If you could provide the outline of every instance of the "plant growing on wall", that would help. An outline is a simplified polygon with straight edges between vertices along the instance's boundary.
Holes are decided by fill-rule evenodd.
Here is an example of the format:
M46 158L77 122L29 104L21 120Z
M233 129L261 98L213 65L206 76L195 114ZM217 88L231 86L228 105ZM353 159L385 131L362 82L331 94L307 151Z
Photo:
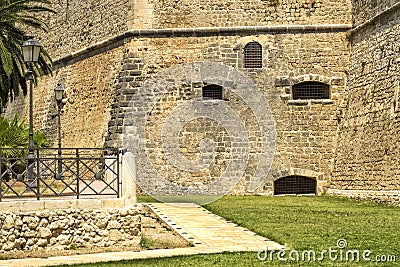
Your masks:
M45 5L50 5L50 0L0 0L0 113L2 112L4 105L8 99L12 100L21 90L25 95L27 92L27 87L25 79L25 75L26 69L23 60L21 46L27 33L26 30L38 29L48 32L48 27L44 21L39 16L40 13L55 12ZM34 67L34 76L35 82L38 76L51 73L51 59L48 53L42 48L39 61Z

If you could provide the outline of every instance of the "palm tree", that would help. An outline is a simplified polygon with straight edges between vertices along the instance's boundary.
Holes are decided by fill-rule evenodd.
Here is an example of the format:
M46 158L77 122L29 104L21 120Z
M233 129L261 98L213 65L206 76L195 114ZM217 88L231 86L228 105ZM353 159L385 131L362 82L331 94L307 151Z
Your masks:
M44 21L37 17L40 12L55 12L45 5L50 5L50 0L0 0L0 114L4 106L8 99L12 99L19 94L21 89L24 94L28 93L25 78L26 67L23 60L21 46L26 35L25 29L38 29L48 32L48 27ZM38 62L34 67L34 77L35 81L38 76L50 74L52 61L48 53L43 48Z

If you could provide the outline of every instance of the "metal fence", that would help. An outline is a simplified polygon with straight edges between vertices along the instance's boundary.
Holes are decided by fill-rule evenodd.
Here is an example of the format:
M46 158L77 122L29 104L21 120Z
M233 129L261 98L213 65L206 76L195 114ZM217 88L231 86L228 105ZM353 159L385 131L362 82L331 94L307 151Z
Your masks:
M120 155L118 151L112 151L103 149L87 148L63 148L60 152L57 148L35 149L35 158L30 160L27 158L28 153L28 149L12 149L0 148L0 201L9 198L37 198L38 200L44 197L72 197L81 198L93 196L109 196L120 197L120 188L121 184L120 175Z

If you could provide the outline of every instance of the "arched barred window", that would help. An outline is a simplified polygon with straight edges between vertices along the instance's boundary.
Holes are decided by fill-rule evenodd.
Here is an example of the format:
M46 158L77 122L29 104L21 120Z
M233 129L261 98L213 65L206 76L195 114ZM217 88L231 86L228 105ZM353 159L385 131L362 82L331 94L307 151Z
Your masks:
M245 46L244 51L244 68L262 68L262 46L257 42L250 42Z

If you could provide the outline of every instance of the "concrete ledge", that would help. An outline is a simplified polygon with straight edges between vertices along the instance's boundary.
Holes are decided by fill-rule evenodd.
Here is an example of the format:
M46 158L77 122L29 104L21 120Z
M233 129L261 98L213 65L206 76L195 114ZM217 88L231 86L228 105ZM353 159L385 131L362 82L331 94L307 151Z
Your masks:
M330 99L312 99L308 100L288 100L288 105L299 106L303 106L307 105L311 103L312 104L320 104L327 105L334 104L335 102L334 100ZM286 100L282 98L282 94L281 97L281 99L284 100Z
M395 196L400 197L400 190L356 190L336 189L330 189L326 192L329 194L337 194L350 196L353 195L366 195L371 194L378 195Z
M328 189L326 194L338 196L343 196L359 200L365 200L392 205L396 206L400 206L400 190L353 190L333 189Z
M4 210L12 212L26 212L47 210L64 209L103 209L116 208L131 207L136 206L134 201L126 201L126 199L120 198L116 198L112 199L61 199L35 200L27 200L21 199L17 200L7 201L0 202L0 210Z

